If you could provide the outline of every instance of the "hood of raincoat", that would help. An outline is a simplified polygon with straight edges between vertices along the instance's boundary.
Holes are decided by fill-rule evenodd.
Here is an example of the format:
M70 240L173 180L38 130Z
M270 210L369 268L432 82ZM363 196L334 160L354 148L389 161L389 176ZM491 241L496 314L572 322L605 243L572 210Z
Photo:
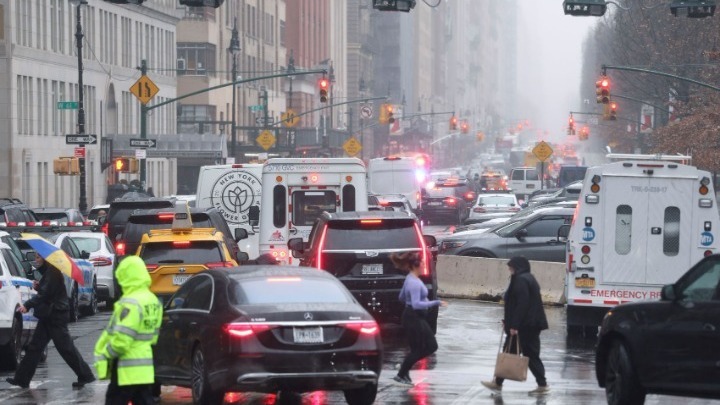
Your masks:
M529 261L525 257L519 256L515 256L508 261L507 265L515 270L516 275L528 272L530 272L530 265Z
M125 258L120 262L116 271L116 278L124 293L132 292L132 291L140 289L148 289L151 285L151 278L147 271L146 265L140 257L132 255Z

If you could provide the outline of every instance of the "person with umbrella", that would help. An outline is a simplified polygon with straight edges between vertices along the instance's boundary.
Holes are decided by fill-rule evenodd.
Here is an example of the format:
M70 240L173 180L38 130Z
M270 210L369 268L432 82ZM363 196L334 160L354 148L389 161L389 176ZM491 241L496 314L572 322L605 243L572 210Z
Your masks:
M65 285L62 269L82 286L83 282L80 269L64 252L40 237L34 236L24 238L36 252L35 265L37 272L43 276L36 285L37 294L25 302L17 311L27 313L30 309L34 309L34 315L38 320L35 331L22 359L16 370L14 377L6 378L7 383L27 389L44 351L50 340L53 341L60 355L77 376L78 380L72 383L73 388L81 388L86 384L95 381L95 376L75 346L67 326L69 319L69 302Z

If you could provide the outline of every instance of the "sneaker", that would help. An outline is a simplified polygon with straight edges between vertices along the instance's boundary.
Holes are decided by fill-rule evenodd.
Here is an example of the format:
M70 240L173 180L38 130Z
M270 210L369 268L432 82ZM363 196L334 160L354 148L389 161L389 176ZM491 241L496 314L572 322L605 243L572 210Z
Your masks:
M414 386L414 385L411 379L407 376L401 376L397 375L393 377L393 380L399 384L405 386Z
M534 396L544 395L548 393L550 391L550 387L547 385L543 385L545 386L539 386L535 389L529 392L529 395Z
M72 387L75 388L83 388L85 385L93 382L96 381L95 377L90 378L92 379L80 380L77 381L72 383Z
M491 390L496 392L500 392L502 389L502 385L496 383L494 379L490 381L481 381L481 384L485 387Z
M4 380L11 385L20 387L21 388L29 388L29 384L23 384L18 382L18 381L11 377L9 377Z

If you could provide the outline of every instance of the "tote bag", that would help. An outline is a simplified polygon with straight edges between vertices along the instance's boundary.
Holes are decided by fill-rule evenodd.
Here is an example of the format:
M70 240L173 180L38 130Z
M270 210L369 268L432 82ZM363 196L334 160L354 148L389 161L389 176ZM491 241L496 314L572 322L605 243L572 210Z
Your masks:
M529 359L520 353L519 335L514 336L510 336L508 344L504 351L502 348L502 341L503 333L501 333L499 354L497 356L495 368L495 377L500 378L517 381L526 381L529 362Z

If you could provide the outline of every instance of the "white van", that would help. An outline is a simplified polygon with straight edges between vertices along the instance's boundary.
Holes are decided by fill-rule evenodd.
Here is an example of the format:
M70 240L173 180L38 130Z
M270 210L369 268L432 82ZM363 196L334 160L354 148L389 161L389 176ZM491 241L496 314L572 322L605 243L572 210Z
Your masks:
M248 233L248 238L239 242L241 251L248 253L249 258L254 259L259 255L258 242L258 235L254 232L249 222L249 207L254 206L259 207L261 202L261 182L262 164L234 164L230 165L216 165L202 166L199 173L195 206L200 208L215 207L222 213L231 231L235 232L235 228L245 228Z
M593 333L609 308L622 303L659 299L662 285L673 283L695 263L709 254L717 253L719 245L713 236L720 222L710 173L682 163L690 160L689 156L632 155L608 155L609 160L621 160L587 169L578 206L568 236L566 291L567 303L567 327L569 333Z
M424 156L414 157L407 157L394 156L370 159L368 166L368 193L378 195L402 194L407 198L414 212L419 210L421 203L421 190L426 182L430 179L427 170L427 160Z
M535 167L516 167L511 170L509 182L509 187L516 195L518 199L522 199L527 201L527 196L528 196L535 191L541 189L541 182L538 171Z
M317 218L325 211L330 212L368 211L368 196L366 186L366 167L359 158L273 158L264 163L262 170L262 193L265 197L261 201L259 213L254 209L251 218L253 225L259 220L259 254L270 253L282 264L299 264L299 260L293 260L289 253L287 243L290 238L301 237L307 242L310 231Z

